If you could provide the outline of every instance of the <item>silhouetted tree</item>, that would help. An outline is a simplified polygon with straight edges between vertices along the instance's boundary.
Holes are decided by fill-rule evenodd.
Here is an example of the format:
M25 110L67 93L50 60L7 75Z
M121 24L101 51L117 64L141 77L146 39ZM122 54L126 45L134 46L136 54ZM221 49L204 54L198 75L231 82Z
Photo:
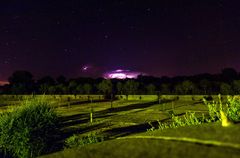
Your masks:
M50 93L49 91L49 87L55 85L55 81L52 77L48 76L46 76L42 78L37 81L38 89L41 94L45 93L46 94Z
M193 92L195 87L194 86L193 82L192 82L188 80L186 82L185 80L182 84L182 86L184 94L191 94Z
M182 84L178 84L176 85L175 85L174 89L176 94L184 94L184 90Z
M224 95L228 95L232 94L232 90L230 85L226 83L221 83L220 86L220 93Z
M128 80L124 85L124 93L127 95L132 94L136 94L136 93L138 89L139 83L133 80Z
M77 88L78 84L77 81L73 80L69 82L69 86L68 87L71 94L77 94Z
M15 71L9 78L8 80L11 86L11 89L12 93L17 94L19 94L32 93L34 89L33 90L34 86L34 83L33 76L30 72L26 71Z
M160 92L163 94L170 94L171 93L170 88L170 84L164 83L162 84L161 84L160 88Z
M100 83L99 83L97 87L100 93L104 94L106 98L110 98L111 96L110 95L112 94L113 86L111 80L104 80Z
M69 89L68 86L67 86L63 84L59 84L56 86L56 90L58 94L68 94L69 93Z
M79 84L76 88L76 92L80 94L84 94L84 92L83 85Z
M225 93L229 93L240 94L240 75L232 68L224 68L221 73L217 74L202 74L191 76L178 76L170 78L171 77L163 77L159 78L150 76L145 76L141 75L136 79L131 79L121 80L115 79L111 80L112 88L112 93L125 94L127 95L132 94L152 94L156 89L161 94L170 94L174 93L181 94L217 94L221 92ZM98 86L103 80L103 78L94 79L92 78L82 78L72 79L69 81L63 76L59 76L55 81L51 76L46 76L40 79L35 83L32 74L26 71L16 71L9 77L10 85L6 88L1 88L2 93L8 94L12 93L19 94L39 93L56 94L65 94L69 93L74 94L88 94L93 93L95 94L99 92ZM229 84L227 85L221 83L223 83Z
M50 76L46 76L42 78L37 81L37 84L42 85L40 84L54 85L55 84L55 80Z
M155 94L156 92L155 93L156 89L155 85L151 84L150 84L146 86L147 94Z
M240 94L240 80L234 80L232 84L233 89L235 94Z
M56 81L57 81L58 84L66 84L67 81L65 77L61 75L62 76L57 77Z
M83 86L84 93L87 94L91 94L92 90L93 87L91 87L93 86L87 83L86 82Z
M51 94L57 94L58 93L57 90L57 86L51 85L53 86L49 86L47 91Z
M230 82L236 79L237 79L238 75L237 71L235 69L231 68L225 68L223 69L221 74L224 82Z
M210 91L211 87L211 83L206 79L202 79L199 84L199 86L203 92L204 95L205 93L205 95Z
M117 86L116 84L117 89L117 93L122 95L123 93L123 84L121 82L117 82Z

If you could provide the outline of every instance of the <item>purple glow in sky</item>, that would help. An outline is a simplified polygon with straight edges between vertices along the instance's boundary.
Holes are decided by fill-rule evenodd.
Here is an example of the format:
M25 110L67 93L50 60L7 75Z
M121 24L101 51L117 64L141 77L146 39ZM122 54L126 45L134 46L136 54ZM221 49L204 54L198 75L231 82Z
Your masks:
M111 72L106 72L103 76L104 78L109 79L120 79L133 78L137 78L139 74L140 75L144 73L138 72L127 70L117 69L119 70L109 71Z
M87 71L88 70L88 66L86 66L82 67L83 72L84 71Z

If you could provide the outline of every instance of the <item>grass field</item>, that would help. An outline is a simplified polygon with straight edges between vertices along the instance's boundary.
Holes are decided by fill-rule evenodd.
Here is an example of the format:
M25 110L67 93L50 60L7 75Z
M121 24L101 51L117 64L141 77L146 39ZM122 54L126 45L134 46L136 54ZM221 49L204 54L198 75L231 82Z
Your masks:
M181 127L174 129L155 130L151 132L147 131L153 126L157 126L159 122L169 122L172 114L180 116L189 111L195 112L197 116L204 114L208 114L208 108L201 100L204 96L179 96L179 100L175 100L176 96L162 96L159 103L157 96L129 96L127 101L125 97L118 96L119 100L114 100L111 106L111 102L103 99L103 96L79 96L69 95L63 96L57 95L55 96L45 96L52 104L56 109L61 121L59 131L56 135L51 150L52 152L42 156L47 158L51 157L124 157L152 157L237 157L240 153L240 138L239 134L240 126L237 124L228 128L224 128L218 123L211 123L194 126ZM65 140L75 134L80 137L86 136L93 133L104 138L103 142L85 145L86 146L70 149L63 149L63 145ZM19 105L22 100L29 98L34 96L9 96L0 96L1 105L0 110L4 112ZM92 122L90 122L90 114L92 111ZM222 145L211 144L211 142L216 142ZM210 141L207 144L203 141ZM187 139L193 139L193 141Z
M106 157L119 157L126 158L131 157L135 158L144 156L145 157L211 157L239 157L240 152L239 148L235 148L226 144L228 143L235 144L239 143L240 139L238 135L235 137L231 136L232 134L236 135L240 128L239 126L234 126L229 129L224 129L218 124L213 124L209 125L205 125L192 127L184 127L177 130L168 129L160 131L156 131L149 133L142 133L135 135L128 136L123 139L116 139L83 147L84 148L66 150L61 152L46 156L46 158L51 157L89 157L97 157L101 158ZM222 145L213 145L205 144L197 142L190 142L182 140L165 140L164 137L171 138L194 138L198 140L202 140L222 142L227 143Z

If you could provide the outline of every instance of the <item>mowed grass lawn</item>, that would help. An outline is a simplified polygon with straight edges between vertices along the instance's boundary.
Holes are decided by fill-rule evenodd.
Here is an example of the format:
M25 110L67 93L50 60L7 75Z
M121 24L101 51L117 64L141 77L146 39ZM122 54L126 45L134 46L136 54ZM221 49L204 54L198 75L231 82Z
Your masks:
M75 158L79 157L88 158L106 158L110 157L119 158L135 158L148 157L152 158L161 157L165 158L186 157L190 158L195 157L200 158L204 157L213 158L239 157L240 149L225 145L215 146L217 145L208 145L199 143L182 141L158 139L158 137L189 138L194 138L200 140L214 141L233 144L237 144L240 143L240 138L239 133L240 127L239 125L235 125L228 128L223 128L220 124L214 123L216 124L204 124L200 126L194 126L182 127L175 129L170 129L158 130L151 132L146 132L121 138L116 139L94 144L87 145L83 147L74 149L69 149L56 153L49 155L43 157L48 158L69 158L67 157Z
M86 146L73 149L68 149L45 156L48 157L88 157L92 158L111 157L121 158L128 157L134 158L141 157L230 157L228 156L237 157L240 153L239 149L222 146L209 145L180 141L158 139L158 136L175 137L180 137L193 138L203 140L210 140L223 142L227 141L231 143L240 143L240 140L236 138L240 129L237 125L230 129L228 128L222 128L220 124L204 124L200 126L183 127L174 129L157 130L152 132L146 132L151 126L148 124L157 120L160 121L168 121L170 118L170 111L177 115L183 114L187 111L193 111L200 115L204 112L206 114L208 109L202 102L190 100L183 100L174 101L169 100L165 102L159 103L155 101L117 101L113 102L113 109L110 109L110 102L94 103L83 106L73 106L69 108L64 107L58 109L62 116L68 116L82 114L88 121L81 124L73 124L73 126L65 127L65 129L77 129L79 135L85 135L91 132L96 132L109 138L105 141L100 143L86 145ZM92 106L94 110L94 121L91 125L89 122L89 111ZM134 136L138 136L138 138L130 138ZM145 136L152 136L149 138L145 138ZM118 139L120 138L127 138L125 139Z
M74 134L81 134L86 135L90 132L94 132L109 137L113 138L128 134L131 134L140 132L144 132L151 127L149 123L160 121L167 121L171 117L171 113L168 111L173 111L174 114L179 115L183 114L187 111L195 111L200 114L207 112L207 107L198 101L184 100L173 101L169 100L159 104L157 101L132 100L132 101L121 100L113 101L112 108L110 102L100 102L90 103L78 105L71 105L70 107L66 106L57 108L57 110L60 115L62 119L64 126L63 130L70 131L78 131ZM93 121L94 122L90 123L90 112L92 108L93 114Z

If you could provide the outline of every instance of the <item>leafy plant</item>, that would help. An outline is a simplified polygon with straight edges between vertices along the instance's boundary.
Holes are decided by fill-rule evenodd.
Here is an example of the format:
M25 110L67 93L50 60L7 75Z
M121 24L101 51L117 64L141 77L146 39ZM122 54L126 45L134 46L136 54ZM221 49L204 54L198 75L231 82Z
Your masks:
M73 148L80 147L84 146L88 144L92 144L104 141L104 137L102 136L98 136L94 133L91 133L86 136L82 137L74 134L74 135L70 137L65 140L65 147L68 148Z
M33 157L37 156L44 151L47 147L48 142L52 133L56 129L57 119L57 115L53 108L43 99L34 99L24 101L21 106L17 107L16 109L11 112L8 112L0 114L0 147L5 154L10 156L22 158Z
M176 128L184 126L197 125L202 123L205 121L202 119L206 119L205 118L203 114L203 118L199 119L201 118L196 117L195 113L193 112L187 112L182 118L177 116L172 115L171 122L172 123L162 123L158 121L159 126L157 127L160 129L172 128Z
M214 101L209 102L205 99L203 97L203 102L207 105L209 112L209 114L211 122L218 121L216 120L221 120L220 110L222 110L222 106L221 95L217 96L219 97L219 101L217 102L213 100Z
M149 129L147 129L147 132L154 131L155 129L155 127L151 124L153 123L149 122L147 123L152 127Z
M230 120L235 121L240 121L240 100L235 97L231 98L233 97L228 96L227 101L227 111L226 109L227 116Z

